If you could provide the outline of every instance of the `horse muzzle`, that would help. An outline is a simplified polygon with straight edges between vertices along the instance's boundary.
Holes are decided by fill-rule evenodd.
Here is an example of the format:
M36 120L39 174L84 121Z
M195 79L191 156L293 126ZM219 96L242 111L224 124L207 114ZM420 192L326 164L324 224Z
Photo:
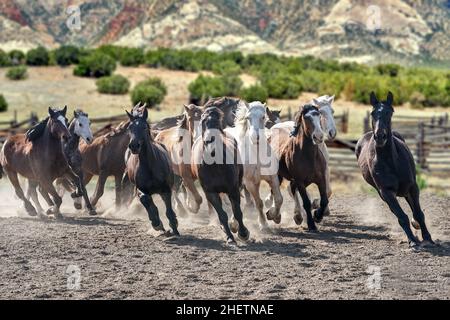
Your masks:
M133 142L128 145L130 146L128 146L132 154L139 154L141 146L140 143L133 143Z
M384 132L374 133L374 139L377 147L384 147L387 141L387 134Z
M336 130L332 129L330 130L329 130L328 134L328 138L331 140L335 139L335 138L337 134Z

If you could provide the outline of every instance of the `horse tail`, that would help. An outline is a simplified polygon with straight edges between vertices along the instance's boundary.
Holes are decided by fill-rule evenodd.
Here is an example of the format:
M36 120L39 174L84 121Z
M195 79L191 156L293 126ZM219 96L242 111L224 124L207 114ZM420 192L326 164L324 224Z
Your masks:
M2 178L4 173L3 168L0 162L0 180Z

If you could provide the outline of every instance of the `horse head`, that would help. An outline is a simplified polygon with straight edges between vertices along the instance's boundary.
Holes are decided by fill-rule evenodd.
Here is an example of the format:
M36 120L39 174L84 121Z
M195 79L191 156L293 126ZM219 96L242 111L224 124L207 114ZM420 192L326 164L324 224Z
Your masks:
M281 122L281 118L280 116L281 110L270 110L269 107L266 107L266 115L267 115L265 124L266 128L270 129L270 128L276 124Z
M313 103L317 106L321 115L321 125L323 130L327 136L328 140L333 140L336 136L337 132L336 125L334 119L334 109L332 108L332 104L334 100L335 95L331 96L326 95L313 99Z
M193 104L188 104L190 105L184 105L184 109L183 118L181 121L184 126L188 129L191 136L194 141L201 135L201 128L199 124L201 118L202 112L201 108Z
M243 136L248 132L251 144L258 144L260 139L260 135L263 134L264 135L266 115L266 105L258 101L254 101L247 105L245 102L241 101L236 112L235 126L240 129L240 135Z
M219 108L215 107L208 107L202 114L200 122L202 131L202 135L203 143L206 145L210 144L214 142L217 135L223 133L223 112Z
M129 118L130 122L127 129L130 137L130 141L128 146L130 150L133 154L139 154L142 147L146 142L146 140L150 136L149 131L149 126L147 122L148 116L148 112L146 108L139 111L133 110L132 109L131 113L127 111L126 112Z
M295 117L295 125L293 130L290 135L296 137L301 131L307 137L311 138L313 144L319 144L323 143L324 139L324 135L321 127L320 118L320 114L319 109L315 106L311 104L306 104L297 113Z
M373 90L370 95L370 102L373 107L371 114L372 120L372 126L373 134L377 147L383 147L391 136L391 121L394 110L392 106L393 100L393 94L390 92L388 93L386 101L378 101L378 100Z
M66 117L67 109L66 105L62 110L54 109L50 107L48 108L49 118L47 125L49 129L50 135L58 139L68 140L71 136L67 126L67 121Z
M87 144L91 144L93 140L93 135L90 126L90 121L88 117L88 114L78 109L74 111L74 133L78 136L82 138Z

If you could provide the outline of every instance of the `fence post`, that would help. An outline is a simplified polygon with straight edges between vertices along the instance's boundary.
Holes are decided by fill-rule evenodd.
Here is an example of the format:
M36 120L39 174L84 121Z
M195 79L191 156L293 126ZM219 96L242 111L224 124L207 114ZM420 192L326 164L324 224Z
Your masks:
M345 110L342 116L341 129L342 133L347 133L348 131L348 127L349 113L349 109Z
M369 111L367 111L366 116L364 119L363 130L365 131L362 133L366 133L370 131L369 127L369 123L370 115Z
M425 127L423 122L419 122L419 132L417 138L417 162L421 169L426 169L427 167L426 160L425 139Z

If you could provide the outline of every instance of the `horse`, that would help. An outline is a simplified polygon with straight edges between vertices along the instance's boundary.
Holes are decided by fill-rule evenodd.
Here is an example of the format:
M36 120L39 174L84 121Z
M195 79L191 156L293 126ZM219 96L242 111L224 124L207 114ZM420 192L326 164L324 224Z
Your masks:
M37 212L33 205L26 197L20 185L18 178L19 174L30 180L36 181L40 186L44 197L49 199L48 194L52 197L47 214L54 214L55 218L63 218L59 210L62 201L53 184L54 180L62 176L67 172L68 168L67 162L63 153L62 142L68 140L71 136L67 127L66 118L67 106L60 110L49 107L48 111L49 117L35 130L29 132L28 136L24 134L19 134L9 137L4 144L0 153L0 171L4 171L12 184L19 199L23 201L26 211L30 216L43 215L41 211Z
M313 231L318 230L314 222L320 222L328 206L328 201L326 177L327 163L325 156L320 149L320 145L325 141L320 122L320 112L318 108L311 104L306 104L296 113L295 120L295 126L288 139L272 133L270 144L277 155L279 160L279 169L278 174L281 183L284 178L290 181L290 190L293 196L298 191L303 201L303 207L306 213L308 230ZM314 220L311 211L311 202L307 193L306 188L311 184L316 184L319 190L320 196L320 207L314 211ZM296 212L293 218L297 224L301 224L302 220L301 214Z
M414 159L405 141L398 132L392 131L391 124L391 119L394 111L393 106L393 94L389 91L386 101L379 101L372 91L369 98L373 109L371 113L372 121L372 131L365 134L357 143L355 153L363 176L367 183L374 187L383 201L387 203L390 209L397 219L408 239L410 247L416 250L420 242L413 234L410 226L408 217L399 204L397 197L404 197L412 210L413 216L412 227L421 230L423 241L420 245L434 245L433 241L425 223L425 216L421 208L419 197L419 190L416 180L416 172Z
M337 134L336 125L334 119L334 111L332 104L334 101L334 95L332 96L325 95L317 98L313 98L310 103L318 107L320 114L320 122L322 130L326 135L327 140L334 140ZM271 130L271 134L276 131L279 142L289 138L289 134L293 131L295 125L294 121L286 121L274 125ZM330 198L332 193L331 186L329 168L328 169L329 155L325 141L318 146L324 155L327 163L326 177L328 198ZM297 192L293 197L295 202L294 217L301 217L301 203L300 194ZM272 196L270 193L264 202L268 207L273 201ZM315 199L312 203L313 208L318 208L319 204L318 199ZM325 217L330 214L328 207L324 214Z
M197 214L203 199L195 186L192 174L190 161L191 157L191 148L194 140L199 136L201 131L199 125L198 126L202 112L201 108L193 104L189 105L184 105L184 112L177 125L177 126L160 131L155 138L155 141L159 142L165 145L169 152L173 170L176 176L181 177L183 185L194 199L194 202L188 201L187 206L190 211ZM185 210L183 206L175 193L174 197L178 206L181 210Z
M231 128L226 128L225 132L230 135L237 141L239 153L243 164L244 173L243 178L243 183L245 188L252 196L257 208L259 224L261 230L268 230L266 217L263 211L264 205L259 192L261 181L266 181L270 187L275 200L273 205L267 213L267 216L272 220L280 222L281 218L280 210L283 200L280 190L280 186L278 178L278 162L269 145L265 134L265 126L267 115L267 109L265 105L258 101L251 102L247 105L245 102L241 101L236 112L235 126ZM236 229L235 221L232 221L231 226Z
M84 198L89 215L96 215L96 211L91 204L84 183L82 167L82 158L79 147L80 138L88 144L92 143L93 139L93 135L90 126L90 121L87 114L80 110L74 110L74 116L68 127L71 136L68 140L63 142L63 152L68 165L68 171L63 178L58 178L55 183L61 185L72 192L72 198L79 200L80 196ZM29 185L28 194L38 208L41 208L36 191L37 184L34 180L29 180ZM77 209L81 209L81 201L76 201L75 206ZM47 202L51 201L49 198L44 196Z
M271 129L274 125L279 124L281 120L280 116L281 112L281 110L270 110L269 107L266 106L266 114L267 116L265 120L265 126L267 129Z
M147 212L153 228L159 231L165 231L164 227L159 215L158 210L153 201L152 194L159 194L164 202L166 207L166 215L169 221L170 226L174 235L179 236L177 218L175 213L172 208L171 200L171 196L174 179L174 174L171 167L171 162L166 148L161 144L154 141L150 133L150 128L147 122L148 116L148 111L144 107L143 113L134 112L130 113L126 111L130 121L127 131L129 136L129 142L128 147L129 151L126 155L126 175L130 182L136 186L140 201L145 208Z
M219 97L215 98L211 98L203 105L203 111L210 107L215 107L219 109L223 112L223 127L230 127L234 126L235 117L235 113L239 104L240 100L238 99L227 97Z
M243 222L243 215L240 206L240 190L242 185L243 173L243 166L240 159L237 143L232 137L224 133L224 127L223 112L219 109L215 107L209 107L203 112L200 123L202 131L201 136L196 139L192 148L192 171L194 178L199 179L200 183L208 201L216 211L222 227L227 237L227 244L234 244L235 240L228 224L228 216L222 206L221 193L226 194L230 201L234 217L238 224L238 237L244 241L248 240L250 234Z
M98 175L98 181L93 195L91 199L92 206L95 207L103 194L106 181L109 176L115 177L115 192L116 196L115 203L117 209L121 204L121 197L122 187L121 183L123 174L125 170L125 166L124 155L129 143L129 138L126 130L129 124L128 119L117 125L112 131L97 137L89 144L81 141L79 147L82 158L82 167L85 185L91 180L94 175Z

